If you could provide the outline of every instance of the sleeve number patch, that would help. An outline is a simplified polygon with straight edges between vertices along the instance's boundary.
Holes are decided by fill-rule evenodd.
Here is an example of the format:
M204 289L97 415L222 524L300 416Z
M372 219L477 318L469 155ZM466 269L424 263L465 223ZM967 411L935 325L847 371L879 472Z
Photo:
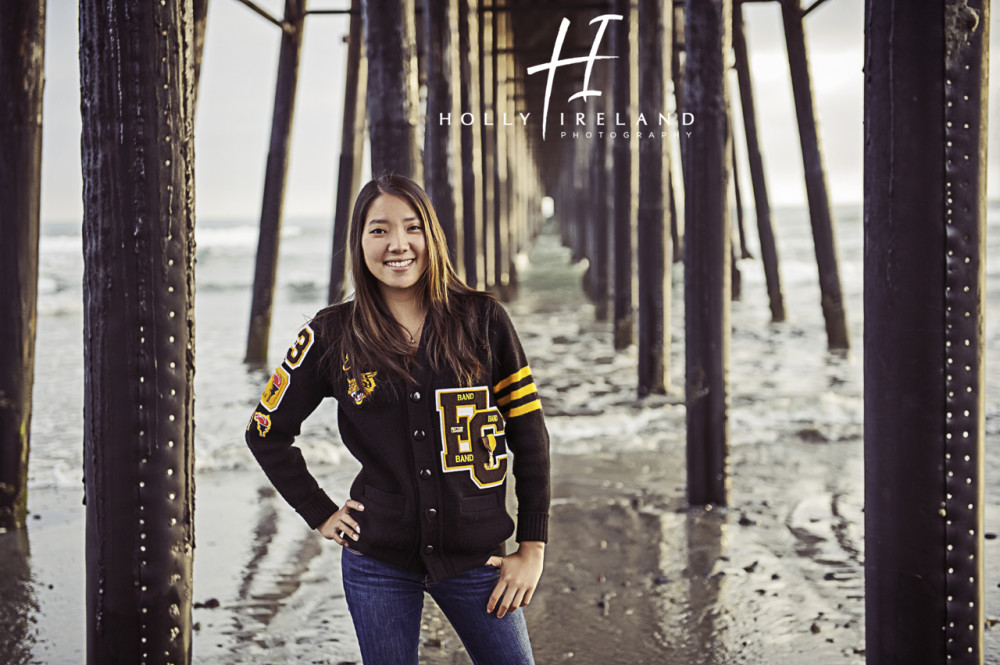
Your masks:
M482 386L462 389L444 389L436 391L436 402L441 421L442 455L442 467L445 472L468 471L472 479L479 488L495 487L503 482L507 473L508 457L505 450L504 421L499 410L489 405L489 388Z
M284 368L279 366L269 380L261 396L261 403L267 410L272 412L277 409L290 383L290 375Z
M314 333L307 324L300 332L296 342L292 344L287 353L285 358L285 362L291 370L298 367L305 358L313 343L314 337Z

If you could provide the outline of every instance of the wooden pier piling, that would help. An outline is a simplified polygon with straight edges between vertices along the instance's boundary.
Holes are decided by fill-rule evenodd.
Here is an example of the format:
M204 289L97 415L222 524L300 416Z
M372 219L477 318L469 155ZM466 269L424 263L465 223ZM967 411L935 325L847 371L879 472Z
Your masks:
M829 349L846 349L850 346L838 266L835 233L813 101L811 78L800 0L780 0L797 120L805 174L807 197L814 240L823 309Z
M636 224L633 190L633 132L625 130L630 138L623 137L623 130L616 125L617 118L622 114L631 119L635 107L632 98L635 87L636 69L631 59L636 43L630 0L615 0L615 12L624 18L609 25L611 50L617 57L612 62L613 108L606 131L617 136L610 140L612 156L612 240L613 262L612 277L613 345L617 351L631 346L635 334L634 319L634 261ZM659 109L663 106L658 105L649 108Z
M665 394L669 386L671 282L670 209L665 204L665 195L669 195L670 142L666 140L647 140L639 141L639 188L637 222L638 320L638 395ZM665 9L661 0L640 0L638 7L638 38L639 70L643 73L638 82L640 108L665 108L665 84L670 78L670 59L666 58L665 37L672 33L672 8L668 5Z
M481 286L487 290L493 290L497 274L495 245L497 236L496 228L497 218L495 203L496 191L497 128L495 122L487 123L486 118L495 118L496 80L495 60L496 40L494 26L497 17L494 12L483 9L479 15L480 66L479 65L481 134L482 142L482 164L481 168L482 196L481 202L483 223L482 236L482 249L484 260L484 271Z
M79 6L82 128L85 372L83 452L86 512L86 614L87 662L92 665L189 663L191 659L192 570L194 541L194 251L193 20L190 3L137 0L83 0Z
M462 220L461 152L460 91L456 81L460 74L459 55L458 0L436 0L424 4L422 14L426 60L427 99L424 141L424 186L433 204L444 233L453 267L464 277L465 267L463 259Z
M360 12L361 0L352 0L349 28L344 97L344 105L333 229L333 241L328 298L328 303L339 303L347 294L347 238L354 199L360 189L366 117L367 62L365 55L362 19Z
M24 526L27 512L27 485L36 337L41 177L41 163L45 36L45 0L0 3L0 97L5 101L0 106L0 219L5 241L0 246L0 349L0 530L20 529Z
M762 156L758 136L755 108L741 3L737 2L733 8L733 44L741 107L755 207L755 214L772 322L785 321L785 308L780 277L778 256L771 217Z
M725 65L730 46L731 0L686 0L686 34L685 108L696 117L687 144L685 186L686 235L685 271L686 380L688 499L692 504L727 504L728 410L728 368L730 329L729 314L731 244L728 205L730 153Z
M279 249L291 132L298 78L306 0L285 0L284 27L282 31L269 149L267 159L255 269L249 328L245 362L254 365L266 364Z
M372 173L392 172L412 178L418 182L424 181L418 137L417 49L414 0L363 0L365 43L368 65L367 101Z
M465 281L474 288L485 288L484 276L485 266L483 243L483 212L482 208L483 184L480 168L482 161L482 140L481 122L470 122L461 125L461 168L463 239L463 257ZM458 0L458 23L460 62L460 111L474 114L480 105L480 49L478 0Z
M905 4L868 0L866 10L864 271L865 575L866 656L868 665L934 662L977 665L984 663L984 357L987 99L989 0Z
M509 135L500 118L507 108L509 82L506 50L508 46L507 14L504 10L504 0L495 0L492 8L493 56L491 62L493 73L493 92L491 116L495 126L495 149L493 155L493 240L492 251L494 255L492 289L495 295L502 300L510 299L511 279L511 248L509 240L510 204L508 183L509 175Z

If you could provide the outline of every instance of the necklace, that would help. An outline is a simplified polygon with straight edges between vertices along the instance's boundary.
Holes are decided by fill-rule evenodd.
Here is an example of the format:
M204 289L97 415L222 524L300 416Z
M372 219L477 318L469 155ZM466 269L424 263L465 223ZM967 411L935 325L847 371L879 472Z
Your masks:
M402 327L409 337L408 342L411 344L416 344L416 338L420 333L422 329L424 321L422 320L416 331L416 335L410 331L407 327L400 323L399 325Z

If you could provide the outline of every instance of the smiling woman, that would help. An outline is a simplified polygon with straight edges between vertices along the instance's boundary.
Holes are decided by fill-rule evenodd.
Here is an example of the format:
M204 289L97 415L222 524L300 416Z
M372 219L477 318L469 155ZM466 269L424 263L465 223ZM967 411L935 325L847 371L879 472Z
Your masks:
M247 443L276 489L315 530L343 547L342 566L345 594L365 662L417 664L424 592L429 593L448 617L475 662L526 665L534 662L521 607L529 604L542 572L550 503L549 440L531 370L507 313L493 298L462 283L452 268L440 223L424 189L408 178L386 174L363 186L355 204L348 241L355 293L351 300L323 309L302 331L266 387L246 429ZM294 444L304 419L329 395L339 401L338 425L343 443L362 466L343 505L338 505L320 488ZM505 556L504 543L516 530L506 510L506 480L509 469L516 477L518 551Z

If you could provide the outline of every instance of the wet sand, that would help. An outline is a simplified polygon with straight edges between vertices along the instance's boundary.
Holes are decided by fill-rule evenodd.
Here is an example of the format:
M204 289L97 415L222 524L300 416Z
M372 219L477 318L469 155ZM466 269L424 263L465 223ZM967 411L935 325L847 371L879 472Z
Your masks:
M732 509L687 508L683 491L683 457L676 451L555 457L551 535L542 582L526 614L538 663L682 663L710 665L745 663L800 664L807 653L811 663L863 663L863 588L859 565L851 551L851 520L834 514L845 505L820 492L806 503L772 491L765 474L754 480L759 491L743 493ZM310 532L255 471L209 473L199 476L193 652L195 663L361 663L340 582L338 547ZM84 634L82 557L83 507L65 514L46 511L30 530L32 556L20 559L20 594L3 593L5 616L5 663L82 663ZM470 663L455 634L429 600L425 608L421 662L430 665ZM322 477L324 483L337 484L352 475L347 469ZM749 456L741 466L748 471L774 462ZM4 556L4 580L12 580L10 565L19 558ZM3 535L0 543L10 545L12 533Z

